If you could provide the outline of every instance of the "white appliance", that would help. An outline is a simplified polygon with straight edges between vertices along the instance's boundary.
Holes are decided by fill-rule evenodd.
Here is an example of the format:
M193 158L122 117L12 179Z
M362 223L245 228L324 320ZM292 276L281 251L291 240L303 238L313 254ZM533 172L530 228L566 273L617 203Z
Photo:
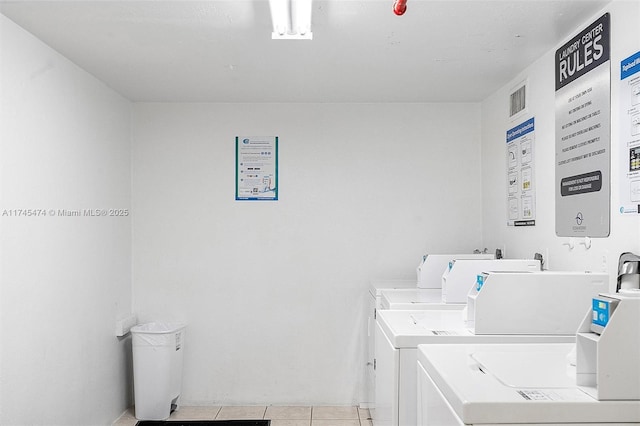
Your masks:
M417 275L417 288L441 288L441 276L451 260L458 259L495 259L495 254L479 253L473 253L471 254L430 254L424 255L420 263L416 269Z
M640 425L640 306L640 296L615 295L597 295L580 326L576 344L561 344L517 345L511 344L489 345L466 344L462 345L418 345L418 426L486 425L497 426L525 425L530 426L556 425L605 426Z
M368 348L365 377L365 393L360 404L364 408L372 408L375 400L375 372L374 365L375 343L375 333L374 333L377 310L384 309L451 309L462 310L465 304L451 305L442 304L441 285L443 271L448 268L449 262L455 259L495 259L495 254L466 253L468 254L429 254L424 256L417 268L417 281L403 280L378 280L371 283L369 291L370 295L367 313L367 328Z
M374 426L416 426L417 405L416 400L416 373L417 347L421 344L456 343L502 343L506 342L519 343L574 342L576 335L476 335L466 327L462 311L419 310L415 311L404 310L390 311L378 311L375 341L375 407L371 410Z
M467 303L467 297L469 292L475 283L477 275L485 271L527 271L532 272L537 271L541 271L541 264L540 260L528 259L453 259L444 271L441 278L442 286L442 301L446 303Z
M440 275L441 288L422 288L390 290L382 290L381 295L381 301L382 309L392 310L405 309L411 310L424 309L450 309L459 310L465 307L469 291L474 287L478 274L486 270L507 271L540 271L541 265L540 260L512 259L451 259Z
M608 274L576 273L549 273L501 272L501 276L511 275L509 291L504 294L493 291L486 292L494 303L483 303L470 312L429 310L405 311L379 311L376 325L375 348L375 407L372 411L374 426L414 426L417 420L416 373L416 354L418 344L485 342L498 343L511 342L516 343L575 342L575 329L584 317L584 309L574 309L574 304L584 307L586 301L608 289ZM507 329L498 327L488 333L477 333L468 325L477 323L477 317L484 318L486 309L505 323L514 324ZM518 281L517 277L536 275L543 283L558 282L547 277L571 277L570 282L579 281L581 286L557 284L551 287L536 285L529 280ZM541 287L545 289L547 298L562 301L568 314L558 315L550 310L556 308L556 303L549 303L547 307L537 304L538 294ZM487 280L482 287L480 293L492 288L494 283L503 280ZM558 323L546 321L542 317L554 317ZM517 293L519 298L511 298L511 292ZM471 321L465 321L471 313Z
M374 344L376 314L377 310L381 309L382 304L381 299L381 294L383 290L416 288L416 281L411 279L398 279L396 280L375 280L370 282L369 293L367 304L367 340L368 344L367 357L365 369L365 394L361 398L360 406L363 408L369 408L373 406L375 399L375 373L373 368L374 358L375 342Z
M477 334L538 334L542 333L565 334L575 334L584 314L584 306L588 305L594 296L609 291L609 277L606 273L549 271L539 272L487 272L479 275L476 284L469 293L467 306L468 326ZM520 314L524 306L536 316L524 316Z

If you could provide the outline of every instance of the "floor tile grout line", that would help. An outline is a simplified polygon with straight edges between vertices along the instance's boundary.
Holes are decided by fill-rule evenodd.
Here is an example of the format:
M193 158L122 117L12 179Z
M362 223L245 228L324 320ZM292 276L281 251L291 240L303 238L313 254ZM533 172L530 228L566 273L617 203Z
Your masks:
M342 407L347 407L354 408L357 413L357 418L352 418L334 419L332 420L348 421L357 421L360 426L371 425L371 419L370 415L367 411L358 409L358 406L339 406ZM316 420L325 422L333 419L319 419L314 419L314 414L318 415L319 412L315 409L324 406L315 406L311 405L309 406L310 418L290 419L291 420L297 420L301 422L303 421L309 425L307 426L312 426ZM218 405L213 416L213 420L223 420L220 416L223 412L226 406L222 405ZM262 419L270 419L267 415L270 405L260 405L263 410ZM287 420L285 419L271 419L274 420ZM237 406L227 406L232 408Z

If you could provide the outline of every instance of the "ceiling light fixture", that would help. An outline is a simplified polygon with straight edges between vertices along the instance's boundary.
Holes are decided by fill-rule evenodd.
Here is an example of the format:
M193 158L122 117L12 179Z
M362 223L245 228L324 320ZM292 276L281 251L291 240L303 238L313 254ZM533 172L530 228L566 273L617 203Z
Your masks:
M269 0L273 26L272 39L303 39L312 40L311 26L312 4L312 0Z

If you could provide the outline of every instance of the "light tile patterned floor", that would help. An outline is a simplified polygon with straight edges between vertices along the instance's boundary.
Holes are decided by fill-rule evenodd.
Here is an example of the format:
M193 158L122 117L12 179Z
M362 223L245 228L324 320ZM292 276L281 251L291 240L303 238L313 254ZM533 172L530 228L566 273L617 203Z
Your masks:
M271 406L235 406L181 407L171 415L170 420L210 420L233 419L271 419L271 426L372 426L369 410L346 406ZM135 426L136 421L133 408L125 412L112 426Z

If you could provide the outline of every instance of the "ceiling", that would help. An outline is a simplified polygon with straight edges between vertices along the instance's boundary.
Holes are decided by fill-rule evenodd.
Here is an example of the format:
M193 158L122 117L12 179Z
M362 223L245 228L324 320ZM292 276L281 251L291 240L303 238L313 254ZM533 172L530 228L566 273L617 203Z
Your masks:
M393 0L314 0L312 22L313 40L272 40L268 0L194 1L183 0L105 1L0 1L0 12L132 101L191 102L478 102L507 83L526 67L577 31L607 4L610 0L409 0L404 16L393 15Z

